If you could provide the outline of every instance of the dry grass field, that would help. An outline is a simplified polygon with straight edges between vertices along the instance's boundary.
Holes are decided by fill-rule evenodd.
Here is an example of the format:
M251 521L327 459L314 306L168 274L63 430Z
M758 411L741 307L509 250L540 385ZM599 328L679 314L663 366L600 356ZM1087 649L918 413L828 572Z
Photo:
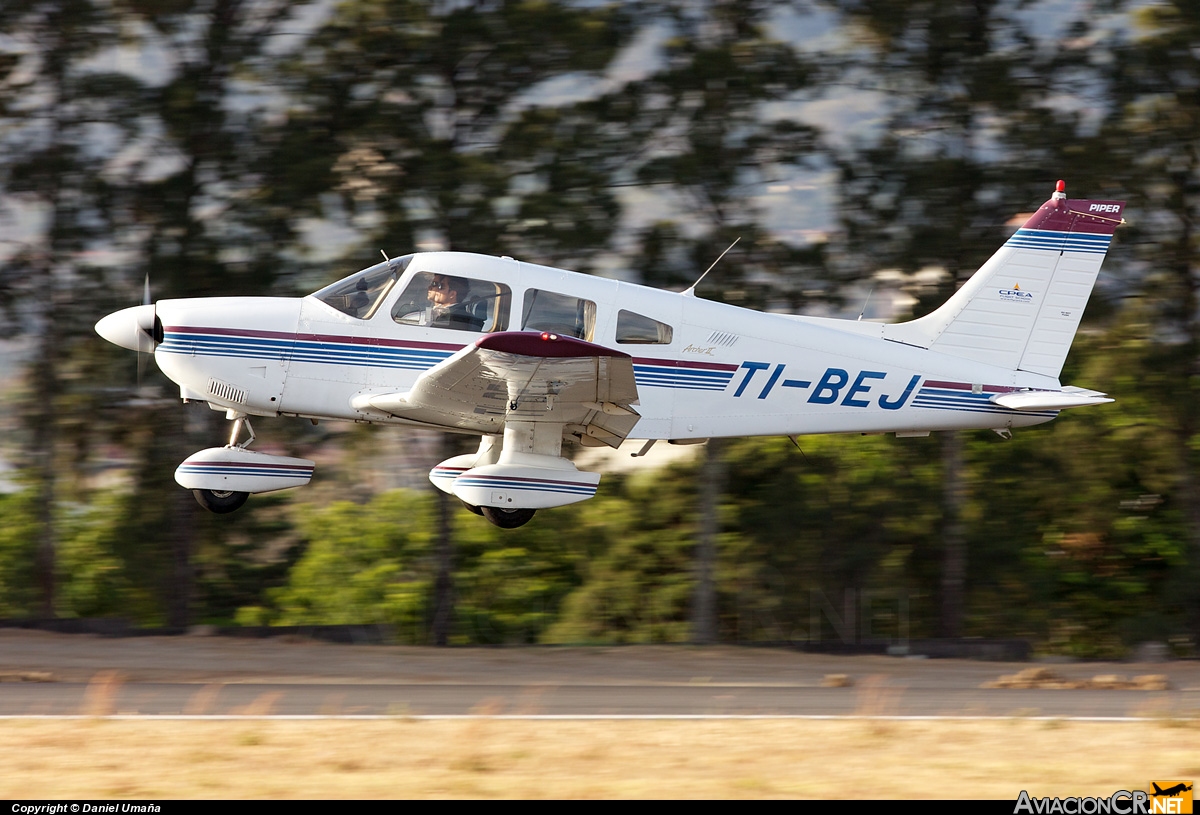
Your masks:
M831 798L835 799L970 798L1015 800L1022 788L1035 796L1106 796L1120 789L1147 789L1151 780L1200 779L1200 664L1179 661L1151 666L1056 665L1054 672L1075 683L1099 673L1164 673L1174 689L1168 697L1140 691L1059 690L1051 693L1091 693L1092 707L1115 701L1116 714L1154 717L1144 722L1092 722L1035 718L1036 709L1014 708L1012 718L988 720L895 720L881 715L904 712L903 696L978 689L1030 665L809 655L783 649L695 648L655 646L621 648L439 649L204 637L107 638L0 629L0 701L8 714L37 713L11 700L26 698L2 679L87 685L76 719L0 718L0 798L55 800L260 798ZM489 696L474 706L477 719L421 719L402 702L383 720L267 719L262 714L279 711L281 691L269 692L238 710L214 702L223 687L244 683L293 688L355 685L363 688L456 687L467 700L486 687L601 686L628 692L711 681L732 689L774 685L802 695L838 676L857 677L844 689L861 718L833 720L772 719L738 720L512 720L494 714L520 711ZM118 699L124 682L190 688L182 714L233 712L245 718L216 720L108 718L124 710Z
M645 798L989 798L1014 800L1023 788L1035 796L1108 795L1119 789L1147 789L1150 780L1200 778L1200 729L1195 721L1165 719L1151 723L1096 723L1022 718L994 721L797 720L641 721L418 720L401 715L384 721L289 720L200 721L84 719L0 721L0 799L333 798Z

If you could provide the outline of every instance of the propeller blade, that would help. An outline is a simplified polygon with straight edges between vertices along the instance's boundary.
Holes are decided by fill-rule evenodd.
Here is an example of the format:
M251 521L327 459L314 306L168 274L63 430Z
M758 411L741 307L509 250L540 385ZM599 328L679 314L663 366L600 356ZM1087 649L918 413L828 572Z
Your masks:
M142 386L142 380L145 368L145 353L143 350L143 344L139 338L137 356L137 365L136 384L139 394ZM150 287L149 272L147 271L144 280L142 304L145 306L152 305Z
M145 361L146 355L139 342L137 356L136 381L137 394L141 392L143 375L145 368Z

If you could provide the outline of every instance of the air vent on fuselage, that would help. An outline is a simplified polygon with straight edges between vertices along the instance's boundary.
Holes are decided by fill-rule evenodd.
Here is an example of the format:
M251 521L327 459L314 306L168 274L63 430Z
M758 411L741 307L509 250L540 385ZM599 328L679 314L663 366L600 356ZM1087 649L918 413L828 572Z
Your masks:
M732 347L739 339L738 335L718 331L714 331L709 337L708 342L714 345L724 347Z
M209 385L209 394L223 401L231 402L241 404L246 401L246 391L230 384L211 379Z

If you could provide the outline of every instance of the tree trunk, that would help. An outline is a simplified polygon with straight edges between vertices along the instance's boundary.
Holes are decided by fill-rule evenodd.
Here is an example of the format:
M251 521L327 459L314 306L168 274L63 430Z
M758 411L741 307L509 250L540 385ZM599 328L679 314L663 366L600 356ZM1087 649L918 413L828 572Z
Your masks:
M692 628L692 641L697 644L714 644L717 640L717 622L715 581L716 543L719 502L723 490L725 474L725 464L722 456L724 444L723 440L711 439L705 447L705 456L701 474L700 505L701 520L696 550L696 573L697 579L693 609Z
M453 585L452 576L453 560L452 521L451 514L453 497L434 487L438 503L438 536L435 550L437 569L437 575L435 580L433 612L431 626L431 641L438 646L448 646L453 616ZM442 450L443 460L457 454L458 440L454 434L445 433L442 438Z
M171 537L171 588L167 604L169 626L177 628L185 628L191 624L191 611L194 588L194 576L190 556L194 546L196 520L195 515L198 505L189 490L174 490Z
M942 433L943 489L944 523L943 528L943 558L941 624L941 635L954 638L962 636L963 628L967 553L963 524L963 512L967 495L964 460L964 438L960 430Z
M58 394L57 359L57 329L54 305L52 301L46 313L36 361L29 374L34 380L34 403L30 408L30 420L32 424L32 459L35 467L36 515L38 532L35 556L35 566L40 597L40 617L47 619L56 617L56 565L57 531L55 516L57 481L55 466L55 416L54 405ZM52 272L47 261L41 273L53 292Z

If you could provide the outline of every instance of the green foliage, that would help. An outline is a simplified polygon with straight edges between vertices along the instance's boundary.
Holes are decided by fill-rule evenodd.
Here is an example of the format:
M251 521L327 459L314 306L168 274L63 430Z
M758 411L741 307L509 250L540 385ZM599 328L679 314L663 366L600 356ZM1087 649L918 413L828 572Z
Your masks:
M1118 324L1106 335L1079 338L1073 358L1084 381L1108 383L1117 403L1064 416L1046 427L1019 432L1011 443L979 438L971 451L973 473L970 548L972 555L972 632L984 636L1026 636L1050 649L1085 656L1118 656L1128 644L1151 638L1164 639L1185 626L1188 520L1181 504L1187 494L1179 472L1184 451L1176 445L1169 425L1158 418L1162 408L1138 372L1146 370L1152 346L1140 338L1137 322Z
M217 517L198 512L197 533L191 563L195 576L195 606L198 622L213 624L230 624L241 608L263 603L268 592L287 583L289 572L300 555L301 541L292 520L294 493L283 492L256 496L234 515Z
M114 551L113 536L119 528L119 518L125 510L124 497L115 491L97 495L90 505L68 509L60 527L61 540L57 560L59 590L56 611L62 617L120 617L130 613L131 597L136 591L122 560Z
M35 600L35 564L34 555L38 525L35 518L32 491L24 490L20 492L0 494L0 511L4 520L0 527L0 618L14 618L27 616L33 611Z
M731 520L750 557L741 554L737 561L743 574L734 619L723 618L739 639L820 640L831 635L828 629L811 630L812 618L825 602L840 610L848 591L890 591L912 598L916 615L913 636L928 630L931 621L920 599L928 595L928 573L923 563L941 520L938 490L940 468L929 439L900 439L877 437L811 437L798 440L803 453L787 439L748 439L732 445L728 499L736 510ZM877 629L877 637L889 632Z
M402 491L380 494L363 506L341 501L324 508L298 507L296 525L306 549L289 574L287 584L269 593L268 601L273 610L269 622L281 625L343 624L385 624L393 627L400 642L424 642L423 628L431 580L428 559L433 512L428 496Z
M266 603L243 607L235 617L241 623L286 625L379 623L391 626L398 641L421 644L427 642L435 567L433 560L434 501L431 495L404 489L380 494L361 506L343 500L322 508L295 507L296 527L305 551L288 573L286 585L267 592ZM456 514L454 589L456 600L456 630L452 641L463 643L534 643L557 616L563 597L579 583L592 549L588 534L563 536L560 524L572 525L577 510L568 507L513 531L499 530L463 509Z
M455 517L455 547L456 641L475 643L530 643L539 641L546 629L558 618L564 597L580 584L591 555L598 549L595 535L582 524L583 505L573 505L558 510L539 513L530 523L515 530L502 530L469 513L461 512Z
M580 506L578 520L572 527L573 533L592 543L593 553L583 565L583 584L564 601L560 619L541 637L544 642L573 643L602 642L623 643L682 642L690 638L688 615L694 588L693 563L696 523L694 467L676 466L661 471L641 473L625 479L614 478L601 495Z

